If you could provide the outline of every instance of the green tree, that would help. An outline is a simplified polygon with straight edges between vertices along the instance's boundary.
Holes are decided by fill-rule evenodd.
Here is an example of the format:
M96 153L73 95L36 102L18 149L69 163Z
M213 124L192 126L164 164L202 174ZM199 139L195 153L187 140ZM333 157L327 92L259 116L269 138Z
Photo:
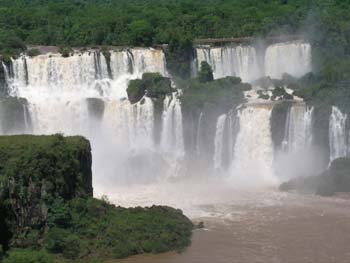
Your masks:
M198 74L198 77L199 81L203 83L213 81L214 77L213 76L213 72L211 67L206 61L202 61L201 63L200 70Z
M128 29L129 27L129 32L132 43L136 45L147 46L152 45L153 40L154 32L152 27L147 20L136 20L129 24Z

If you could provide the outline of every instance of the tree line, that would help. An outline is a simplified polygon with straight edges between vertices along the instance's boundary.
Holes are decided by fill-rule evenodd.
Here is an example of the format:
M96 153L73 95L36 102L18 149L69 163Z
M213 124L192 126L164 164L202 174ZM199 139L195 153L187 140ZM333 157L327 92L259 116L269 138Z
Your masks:
M350 54L350 0L209 0L205 1L199 0L59 0L0 0L0 54L14 54L24 49L26 45L86 46L101 45L128 46L151 46L165 43L170 45L168 57L177 59L181 62L189 60L191 47L194 39L205 38L245 37L249 36L260 37L294 34L303 34L313 45L313 57L314 69L324 75L329 80L350 78L348 66Z

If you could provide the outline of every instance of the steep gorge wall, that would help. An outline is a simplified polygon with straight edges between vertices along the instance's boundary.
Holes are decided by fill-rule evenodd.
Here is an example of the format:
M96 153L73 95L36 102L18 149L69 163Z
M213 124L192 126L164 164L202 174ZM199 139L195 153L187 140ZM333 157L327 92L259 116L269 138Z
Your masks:
M0 207L1 217L6 227L3 230L4 234L0 238L2 244L6 249L10 237L17 246L22 246L21 241L27 231L33 229L44 232L46 228L48 210L55 200L68 200L79 197L91 197L93 194L91 164L92 164L91 151L89 142L83 137L64 137L60 135L44 136L19 135L15 136L0 136Z

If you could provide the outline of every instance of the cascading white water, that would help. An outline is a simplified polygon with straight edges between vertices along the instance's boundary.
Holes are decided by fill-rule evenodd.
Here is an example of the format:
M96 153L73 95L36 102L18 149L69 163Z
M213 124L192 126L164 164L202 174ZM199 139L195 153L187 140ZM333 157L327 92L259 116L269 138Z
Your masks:
M131 170L135 177L146 170L134 171L130 159L144 167L165 163L168 168L150 169L149 174L167 174L175 175L185 154L182 121L181 104L177 93L166 97L164 101L159 145L155 144L154 107L152 100L146 97L134 105L128 103L126 90L128 81L140 77L146 72L160 72L163 76L167 76L165 57L162 51L154 49L130 49L110 52L109 67L103 54L96 51L77 53L65 59L58 54L50 54L33 57L23 56L12 61L13 67L13 74L6 73L10 87L10 96L27 98L32 127L32 132L36 134L48 134L61 132L67 135L81 134L89 138L93 144L94 170L98 173L104 170L104 178L111 178L117 171L121 174L128 174ZM219 117L216 124L215 138L208 138L208 128L211 124L204 117L204 113L200 114L195 124L196 134L192 140L196 143L196 158L201 158L208 153L216 170L231 164L230 174L237 177L257 178L263 181L273 181L273 148L269 120L271 112L271 105L248 105L236 116L229 113ZM222 48L197 48L198 62L205 60L212 64L216 78L232 75L239 76L245 81L251 81L260 75L256 50L248 45ZM293 105L288 124L288 142L291 148L304 144L311 129L312 110L304 108L304 114L301 118L301 109ZM98 121L90 116L89 98L96 98L104 104L103 119ZM207 143L208 139L214 141L213 157ZM107 159L115 165L108 168ZM282 63L277 55L277 63ZM237 126L241 127L237 136ZM304 136L302 141L299 133Z
M164 106L162 117L163 120L162 123L163 124L161 136L161 144L160 142L161 147L164 152L175 152L177 156L183 156L184 154L183 128L182 123L182 116L180 100L176 97L176 93L171 96L167 96L164 101Z
M256 51L254 47L248 46L240 46L229 47L207 48L196 48L197 58L197 69L199 69L202 61L206 61L211 66L213 70L213 74L215 79L222 78L228 76L236 76L241 78L245 82L249 82L254 80L260 76Z
M342 157L346 157L348 153L347 132L346 134L347 128L346 130L347 115L341 112L337 107L333 106L329 121L329 132L330 154L330 161L332 161L337 158Z
M105 56L97 51L76 53L66 59L58 54L49 54L32 57L23 56L12 61L13 67L13 77L9 83L10 96L25 98L28 102L28 109L32 123L32 133L37 134L49 134L61 132L67 135L83 135L91 140L94 158L93 169L96 175L94 180L116 180L118 170L123 176L133 173L129 158L137 158L137 162L141 163L151 161L156 163L159 157L154 140L154 112L153 101L146 97L139 102L133 105L127 100L126 88L129 80L139 78L146 72L158 72L164 76L167 76L164 53L160 50L140 48L110 52L110 73ZM174 99L166 109L169 113L162 134L162 145L167 147L161 147L160 151L174 152L177 157L183 152L182 119L180 102L174 95ZM102 120L98 121L89 114L89 98L99 99L104 107ZM172 149L167 139L176 141L176 146ZM108 186L109 182L97 183L97 188L101 185ZM151 171L157 176L156 172L160 173L163 171Z
M10 80L9 72L6 66L2 61L1 64L1 65L3 69L4 73L4 78L6 79L4 79L7 84Z
M229 112L226 120L228 129L227 136L227 146L228 152L227 150L228 157L227 155L227 160L229 160L229 164L231 164L232 160L234 159L235 145L237 137L239 130L239 117L236 112Z
M243 82L251 82L263 76L269 76L273 78L281 78L284 72L296 77L299 77L311 71L311 44L300 41L291 41L293 42L278 43L268 46L264 52L263 65L260 65L259 60L258 50L252 46L248 45L229 46L219 47L198 47L196 50L196 57L193 72L197 72L199 69L202 61L206 61L213 68L213 74L215 79L227 76L236 76L241 78Z
M167 96L164 101L162 119L162 126L160 142L160 146L163 156L169 164L169 169L167 169L166 174L168 176L177 176L181 168L181 164L183 160L185 154L183 132L183 122L182 117L181 104L179 99L176 93L173 93L172 96Z
M299 41L295 41L293 42L279 43L271 45L266 49L265 56L265 76L269 76L273 78L282 78L283 73L287 73L295 77L300 77L305 74L311 71L311 44Z
M150 150L154 150L153 132L154 124L154 112L153 103L150 98L145 97L143 100L135 104L131 104L126 100L105 101L105 107L104 118L102 124L104 130L108 130L110 134L110 138L116 145L122 145L127 148L124 150L137 152L137 151L146 149Z
M285 131L285 135L284 139L282 143L283 149L288 152L296 152L311 146L312 140L312 125L313 107L308 107L303 103L299 103L293 105L290 107L286 121Z
M300 176L307 176L318 173L321 171L317 168L320 167L319 153L313 144L313 136L312 132L313 120L313 115L314 107L308 107L304 102L296 102L289 107L289 110L285 121L284 136L281 150L275 151L274 160L274 169L275 173L279 178L283 178L286 180Z
M238 116L239 118L240 128L235 145L234 157L231 169L231 175L233 179L243 182L258 183L271 183L275 182L275 179L273 171L273 161L274 157L273 144L271 136L270 119L273 105L267 104L257 104L249 105L250 104L244 106L244 108L240 110Z
M218 170L222 168L223 145L224 143L224 132L225 124L227 116L228 115L224 114L218 117L216 127L216 131L214 141L214 147L215 145L214 154L213 160L214 162L214 169Z
M201 154L201 147L202 127L203 129L202 125L204 113L202 112L201 112L198 119L196 134L196 152L198 156Z

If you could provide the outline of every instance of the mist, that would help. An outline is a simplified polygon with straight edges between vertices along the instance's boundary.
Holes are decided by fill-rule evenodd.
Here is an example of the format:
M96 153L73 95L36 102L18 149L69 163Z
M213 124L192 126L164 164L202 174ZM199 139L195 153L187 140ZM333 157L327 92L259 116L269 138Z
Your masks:
M12 61L14 74L8 77L11 96L26 98L26 109L31 126L14 130L8 133L29 132L35 134L62 133L66 135L83 135L89 139L92 147L94 191L96 196L107 196L116 204L142 205L156 203L163 203L182 208L193 201L196 206L216 202L225 202L235 192L276 188L282 181L299 176L309 176L321 171L324 166L318 156L319 150L312 140L313 110L299 98L294 98L277 132L282 134L282 145L277 146L271 124L274 109L280 102L259 98L258 90L272 91L273 87L262 87L256 80L262 77L281 78L284 72L297 78L311 71L311 45L298 39L281 43L271 44L262 41L251 45L236 45L221 47L196 47L197 56L192 64L197 67L205 59L212 67L215 78L230 76L241 77L243 81L252 83L252 90L246 92L246 103L223 113L219 105L215 105L219 110L198 112L194 114L184 111L181 104L181 91L176 89L164 99L160 119L156 120L155 105L151 98L146 97L140 102L132 104L127 100L126 89L129 80L139 78L146 72L159 72L164 76L169 76L164 55L161 49L132 49L111 52L111 78L104 57L96 51L77 53L67 59L56 55L43 55L33 58L23 56Z

